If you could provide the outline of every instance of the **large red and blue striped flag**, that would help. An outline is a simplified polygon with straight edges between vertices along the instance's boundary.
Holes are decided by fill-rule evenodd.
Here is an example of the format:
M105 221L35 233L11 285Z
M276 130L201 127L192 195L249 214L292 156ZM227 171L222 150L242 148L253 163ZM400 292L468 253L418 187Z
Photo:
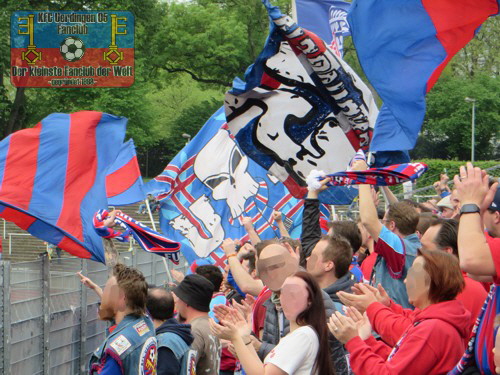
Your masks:
M99 112L85 111L70 114L52 113L34 127L16 132L0 142L0 217L13 222L33 235L57 246L75 256L105 262L102 240L93 228L93 216L96 211L108 205L106 193L106 176L120 153L125 135L127 119Z
M411 150L414 146L425 116L425 95L433 86L452 57L472 39L480 26L488 17L499 12L499 0L354 0L348 19L353 39L361 65L367 77L384 102L378 117L370 147L371 151Z

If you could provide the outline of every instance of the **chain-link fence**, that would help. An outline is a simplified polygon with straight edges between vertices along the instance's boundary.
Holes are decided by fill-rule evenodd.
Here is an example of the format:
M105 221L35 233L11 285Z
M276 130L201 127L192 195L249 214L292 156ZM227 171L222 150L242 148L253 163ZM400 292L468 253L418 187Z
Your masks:
M98 320L97 313L98 296L81 284L76 272L81 271L99 285L104 286L108 276L108 269L103 264L76 258L66 258L49 260L45 255L34 261L13 263L0 261L0 374L9 375L31 375L44 374L71 375L88 373L87 365L90 355L104 339L106 323ZM122 253L121 258L125 264L136 267L142 271L148 283L156 285L165 285L168 281L165 265L161 257L140 250L136 252ZM174 267L184 272L185 264L182 258L180 265ZM173 264L169 262L168 267L173 268Z

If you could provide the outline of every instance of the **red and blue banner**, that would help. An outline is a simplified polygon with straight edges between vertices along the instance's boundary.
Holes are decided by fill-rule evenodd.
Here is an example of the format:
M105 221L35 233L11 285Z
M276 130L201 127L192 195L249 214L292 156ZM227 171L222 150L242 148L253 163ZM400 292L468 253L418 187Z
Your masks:
M127 87L132 85L134 81L134 17L131 12L123 11L15 11L11 17L11 82L15 87Z
M426 108L425 95L433 86L452 57L473 38L481 25L488 17L499 13L499 4L497 0L354 0L348 19L360 63L367 77L384 102L377 120L370 150L377 151L409 150L414 147L423 122Z
M114 164L120 152L125 135L127 119L99 112L85 111L69 114L56 113L48 116L34 127L16 132L0 142L0 217L13 222L22 229L39 238L57 246L75 256L105 263L102 240L93 228L93 216L96 211L108 205L106 193L106 178L109 170Z

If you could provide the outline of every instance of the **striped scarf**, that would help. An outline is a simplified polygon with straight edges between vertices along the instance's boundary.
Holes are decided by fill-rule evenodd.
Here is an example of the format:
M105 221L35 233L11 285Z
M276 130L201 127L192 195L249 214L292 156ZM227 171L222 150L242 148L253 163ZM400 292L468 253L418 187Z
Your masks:
M447 375L455 375L462 374L466 368L472 366L475 362L475 353L474 349L475 347L476 339L480 324L486 311L488 305L492 299L495 293L497 287L494 283L490 289L490 291L477 318L472 331L472 335L470 339L465 352L459 362Z

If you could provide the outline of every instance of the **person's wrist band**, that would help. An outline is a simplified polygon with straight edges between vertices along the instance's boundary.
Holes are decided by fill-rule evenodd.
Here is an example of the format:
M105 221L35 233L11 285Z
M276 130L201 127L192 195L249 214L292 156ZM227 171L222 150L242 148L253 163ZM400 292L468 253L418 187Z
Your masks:
M251 344L252 342L251 338L247 343L243 343L246 345L244 346Z
M465 203L467 204L463 204L460 211L460 215L476 213L480 213L480 208L477 204L471 203Z

